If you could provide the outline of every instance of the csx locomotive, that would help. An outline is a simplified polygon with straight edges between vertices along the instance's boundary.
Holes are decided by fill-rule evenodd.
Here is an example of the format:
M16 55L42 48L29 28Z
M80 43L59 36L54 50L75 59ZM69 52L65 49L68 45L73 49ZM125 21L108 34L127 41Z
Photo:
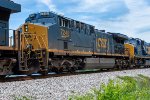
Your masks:
M115 68L122 69L126 68L143 67L150 67L150 44L142 40L133 38L129 38L128 36L118 33L109 32L105 32L105 30L97 30L94 26L72 19L57 14L52 12L39 12L41 13L36 13L29 15L24 24L14 31L14 44L11 50L2 50L0 47L0 59L1 57L0 66L0 75L3 76L11 74L25 74L29 75L33 73L40 73L45 75L49 72L54 72L59 73L64 72L75 72L76 70L89 69L111 69Z

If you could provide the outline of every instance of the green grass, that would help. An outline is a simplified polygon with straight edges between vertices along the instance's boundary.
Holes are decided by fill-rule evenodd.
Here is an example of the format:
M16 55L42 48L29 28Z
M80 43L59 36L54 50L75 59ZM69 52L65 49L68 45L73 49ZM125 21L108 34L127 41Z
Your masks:
M118 80L110 80L108 84L101 84L99 89L92 89L90 92L83 95L80 95L74 94L68 98L70 99L68 100L150 100L150 77L148 77L141 75L136 76L138 77L131 77L127 76L123 77L118 77Z
M14 96L14 100L36 100L36 99L32 97L22 96L17 96L19 97Z

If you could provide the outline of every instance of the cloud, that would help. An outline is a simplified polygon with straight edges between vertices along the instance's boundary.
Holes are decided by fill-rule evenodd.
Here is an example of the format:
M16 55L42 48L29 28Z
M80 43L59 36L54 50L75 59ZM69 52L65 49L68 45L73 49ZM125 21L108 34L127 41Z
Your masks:
M146 13L150 11L150 7L147 4L147 3L142 0L140 0L137 2L138 1L125 0L125 2L130 12L130 13L125 16L124 15L121 19L124 21L122 22L120 22L120 28L121 29L123 29L126 34L127 32L129 36L131 36L141 38L147 40L145 41L149 41L149 37L148 39L147 36L150 31L147 27L150 27L150 22L149 17L150 19L150 13ZM119 23L115 23L115 24L119 24ZM141 31L142 30L144 31ZM142 32L144 33L141 33Z
M38 5L44 4L44 5L48 7L47 12L49 8L49 11L55 12L60 14L64 14L59 10L58 10L56 6L53 2L52 0L37 0Z
M70 8L72 9L68 11L77 12L85 12L96 13L100 13L107 12L113 8L115 8L119 6L120 5L122 5L122 1L118 0L93 0L95 1L89 0L75 0L71 1L73 2L77 1L75 5L74 4L73 8Z
M49 8L49 10L56 12L57 12L56 5L53 4L52 0L38 0L39 3L43 3L45 5Z

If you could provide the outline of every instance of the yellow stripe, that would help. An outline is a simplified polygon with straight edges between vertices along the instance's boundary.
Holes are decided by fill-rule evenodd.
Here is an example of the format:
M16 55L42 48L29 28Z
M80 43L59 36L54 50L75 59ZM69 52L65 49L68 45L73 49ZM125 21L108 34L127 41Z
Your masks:
M7 46L0 46L0 50L17 50L19 49L15 48Z
M67 51L55 49L50 49L47 51L51 52L60 53L65 53L78 54L87 54L90 55L88 54L92 55L93 53L94 52L90 52L78 51Z
M93 54L93 52L89 52L79 51L67 51L55 49L50 49L47 51L57 53L64 53L77 54L78 56L78 54L91 55ZM108 54L104 53L98 53L94 52L95 55L102 55L115 56L128 56L128 55L114 54L106 53Z

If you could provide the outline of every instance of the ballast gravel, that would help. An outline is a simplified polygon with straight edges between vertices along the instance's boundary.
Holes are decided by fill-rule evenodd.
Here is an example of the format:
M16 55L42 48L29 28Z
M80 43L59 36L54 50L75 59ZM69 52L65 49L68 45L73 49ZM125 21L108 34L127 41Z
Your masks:
M114 79L118 76L136 76L139 74L145 75L146 76L150 76L150 69L137 69L133 70L128 70L112 72L107 72L88 74L78 75L70 76L56 77L44 79L30 80L26 81L10 82L4 83L0 83L0 100L15 100L15 98L18 98L24 96L29 98L32 100L67 100L69 96L75 93L81 94L85 93L89 91L93 88L99 87L101 83L107 83L109 79Z

